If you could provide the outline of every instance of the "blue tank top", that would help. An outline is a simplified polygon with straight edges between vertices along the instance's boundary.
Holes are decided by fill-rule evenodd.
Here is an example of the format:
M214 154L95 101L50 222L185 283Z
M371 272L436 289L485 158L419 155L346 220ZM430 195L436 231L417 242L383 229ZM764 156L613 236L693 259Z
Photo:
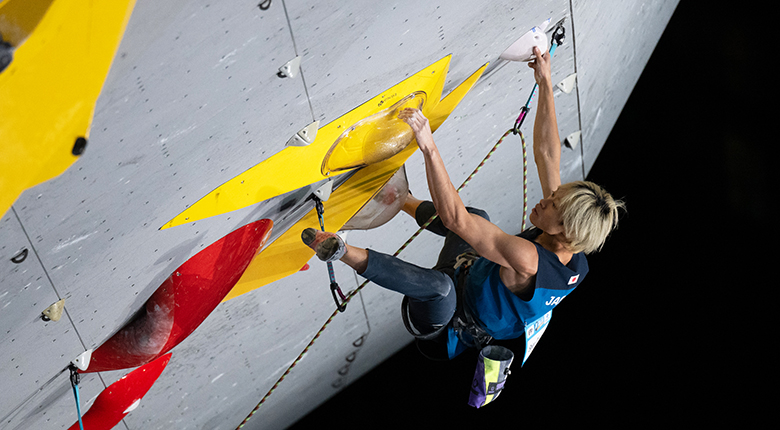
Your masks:
M532 283L532 291L526 301L512 293L502 282L499 275L500 265L484 258L477 259L469 270L464 300L464 304L482 328L495 339L514 339L524 334L526 325L541 317L557 305L582 282L589 269L585 255L581 253L575 254L567 265L563 265L555 254L533 241L541 232L537 228L520 235L532 241L536 247L539 258L537 273ZM457 335L451 326L448 330L448 355L451 360L467 348Z

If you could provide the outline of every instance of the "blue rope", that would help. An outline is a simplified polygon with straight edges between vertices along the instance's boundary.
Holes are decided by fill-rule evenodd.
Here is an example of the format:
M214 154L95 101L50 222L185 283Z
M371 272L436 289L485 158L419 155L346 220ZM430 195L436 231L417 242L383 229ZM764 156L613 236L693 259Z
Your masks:
M71 372L70 377L76 402L77 411L79 426L80 430L84 430L81 411L80 406L80 399L78 386L79 380L79 375L75 368L71 367Z

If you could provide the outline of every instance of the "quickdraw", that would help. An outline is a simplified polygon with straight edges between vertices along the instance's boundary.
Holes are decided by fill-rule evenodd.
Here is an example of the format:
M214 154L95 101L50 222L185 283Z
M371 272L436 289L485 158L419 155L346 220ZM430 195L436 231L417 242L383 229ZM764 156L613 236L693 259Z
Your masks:
M530 110L530 105L537 92L538 84L534 84L532 91L524 106L521 108L520 113L516 120L512 130L513 134L520 134L520 128ZM557 23L557 24L552 33L551 38L552 42L549 51L550 56L554 55L555 49L565 41L565 29L563 26L563 20Z
M329 276L331 293L337 308L339 312L343 312L346 310L347 298L343 293L336 281L332 262L328 261L327 265ZM324 207L320 198L313 196L321 230L325 232L324 219ZM340 297L341 303L339 300Z

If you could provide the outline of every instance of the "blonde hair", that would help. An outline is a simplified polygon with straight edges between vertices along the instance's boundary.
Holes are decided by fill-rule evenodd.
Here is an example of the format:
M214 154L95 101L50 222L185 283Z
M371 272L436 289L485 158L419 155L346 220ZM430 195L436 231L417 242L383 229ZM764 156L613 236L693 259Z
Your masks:
M559 196L565 235L569 242L569 247L574 253L583 252L587 254L600 250L611 231L617 227L619 209L625 209L625 203L615 199L601 187L589 181L575 181L560 186L556 192Z

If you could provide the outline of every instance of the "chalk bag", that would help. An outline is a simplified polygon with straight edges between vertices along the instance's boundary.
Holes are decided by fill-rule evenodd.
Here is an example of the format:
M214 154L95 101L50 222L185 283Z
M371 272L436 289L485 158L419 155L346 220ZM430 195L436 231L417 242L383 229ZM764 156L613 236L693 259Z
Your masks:
M483 348L480 352L474 377L472 383L468 404L471 406L479 408L486 405L497 398L504 386L506 379L510 373L509 367L513 361L514 355L511 350L501 346L490 345Z

